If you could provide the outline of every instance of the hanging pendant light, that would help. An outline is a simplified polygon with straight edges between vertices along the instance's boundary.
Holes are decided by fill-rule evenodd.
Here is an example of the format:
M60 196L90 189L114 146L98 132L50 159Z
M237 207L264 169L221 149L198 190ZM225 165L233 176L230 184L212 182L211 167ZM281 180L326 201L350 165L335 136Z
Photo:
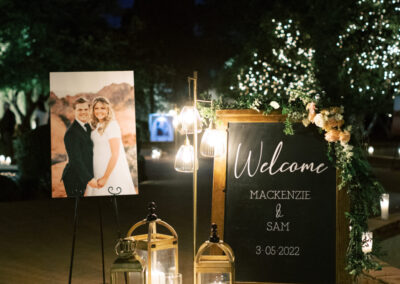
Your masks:
M192 106L184 106L179 116L180 126L181 124L181 130L179 130L183 133L189 134L193 134L194 132L194 126L196 120L197 126L197 133L199 133L202 131L201 124L201 120L200 115L197 109L196 109Z
M188 138L186 135L185 144L180 147L177 153L175 160L175 164L174 166L176 171L180 172L189 173L193 172L194 164L194 149L192 145L191 146ZM196 163L197 165L197 170L198 168L198 163Z
M211 122L209 128L206 129L203 135L200 146L200 153L205 157L220 157L226 154L226 132L222 130L218 130L213 128Z

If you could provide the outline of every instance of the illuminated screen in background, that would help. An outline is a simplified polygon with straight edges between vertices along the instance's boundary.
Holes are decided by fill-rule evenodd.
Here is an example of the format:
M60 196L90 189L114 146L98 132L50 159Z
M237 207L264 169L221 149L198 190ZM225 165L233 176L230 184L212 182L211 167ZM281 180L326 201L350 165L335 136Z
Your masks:
M174 137L173 116L171 115L154 113L149 115L149 123L150 141L153 142L172 142L174 141Z

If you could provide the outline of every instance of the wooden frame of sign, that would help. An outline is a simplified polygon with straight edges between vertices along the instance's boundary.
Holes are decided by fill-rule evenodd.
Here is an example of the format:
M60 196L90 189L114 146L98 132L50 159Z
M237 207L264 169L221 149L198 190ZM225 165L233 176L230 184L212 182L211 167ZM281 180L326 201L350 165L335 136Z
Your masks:
M334 248L335 250L336 260L333 261L333 266L335 266L334 278L335 283L342 284L352 283L351 277L345 270L345 266L346 252L348 244L349 226L344 213L349 210L349 200L345 190L336 190L336 236L334 236L336 244ZM226 206L225 202L226 198L227 170L228 160L227 161L228 154L222 157L215 157L214 162L213 187L212 200L212 210L211 221L218 225L220 235L224 236L226 212ZM263 115L262 113L252 110L220 110L216 112L217 120L217 129L229 130L228 129L230 123L283 123L285 120L285 116L278 114ZM272 280L276 282L266 282L244 281L238 278L239 283L275 283L286 284L275 280ZM337 187L339 176L336 170L336 187ZM234 252L241 248L233 247ZM290 283L296 283L291 280ZM314 270L318 270L317 266Z

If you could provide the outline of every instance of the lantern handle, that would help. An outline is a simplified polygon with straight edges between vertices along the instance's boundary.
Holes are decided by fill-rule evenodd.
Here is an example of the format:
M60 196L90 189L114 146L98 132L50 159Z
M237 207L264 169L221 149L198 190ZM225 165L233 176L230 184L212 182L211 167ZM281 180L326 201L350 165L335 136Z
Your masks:
M175 238L178 238L178 236L174 228L170 225L164 221L160 220L162 219L157 219L155 222L160 225L164 226L166 228L172 233Z
M207 241L201 245L197 253L195 258L195 262L199 262L200 258L207 249L213 246L217 246L222 250L232 263L233 263L235 259L233 251L231 247L226 243L221 240L219 243L213 243L209 241Z
M151 222L156 222L156 224L158 224L166 228L172 233L175 238L178 238L178 236L174 228L167 223L161 220L162 219L158 219L154 221ZM127 234L128 237L132 235L135 230L139 227L148 223L147 219L145 219L143 220L138 222L130 228Z
M146 224L147 223L147 219L145 219L143 220L138 222L132 226L129 230L127 234L127 237L130 237L132 235L133 231L137 229L139 227Z

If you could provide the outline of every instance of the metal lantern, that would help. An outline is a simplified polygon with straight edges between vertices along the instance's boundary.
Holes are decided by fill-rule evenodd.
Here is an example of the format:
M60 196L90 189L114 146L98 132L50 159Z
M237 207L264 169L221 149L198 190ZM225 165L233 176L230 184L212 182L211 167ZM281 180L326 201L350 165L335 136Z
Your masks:
M195 258L194 268L195 272L195 284L230 284L235 283L234 276L234 255L230 246L218 238L217 231L217 225L212 223L212 230L210 239L201 245ZM224 254L204 254L207 252L214 253L218 250ZM217 250L213 248L219 248Z
M111 279L111 284L145 284L144 262L135 252L136 241L132 238L127 238L123 239L120 239L115 248L116 253L118 257L114 262L111 267L111 273L110 271Z
M153 202L149 204L149 214L145 219L137 223L130 228L127 234L130 237L138 227L147 226L147 234L133 235L134 238L137 242L136 253L144 259L147 272L147 284L153 284L164 283L166 275L174 274L178 274L178 237L176 231L167 223L158 218L155 212L155 203ZM157 225L165 228L170 234L157 233Z

